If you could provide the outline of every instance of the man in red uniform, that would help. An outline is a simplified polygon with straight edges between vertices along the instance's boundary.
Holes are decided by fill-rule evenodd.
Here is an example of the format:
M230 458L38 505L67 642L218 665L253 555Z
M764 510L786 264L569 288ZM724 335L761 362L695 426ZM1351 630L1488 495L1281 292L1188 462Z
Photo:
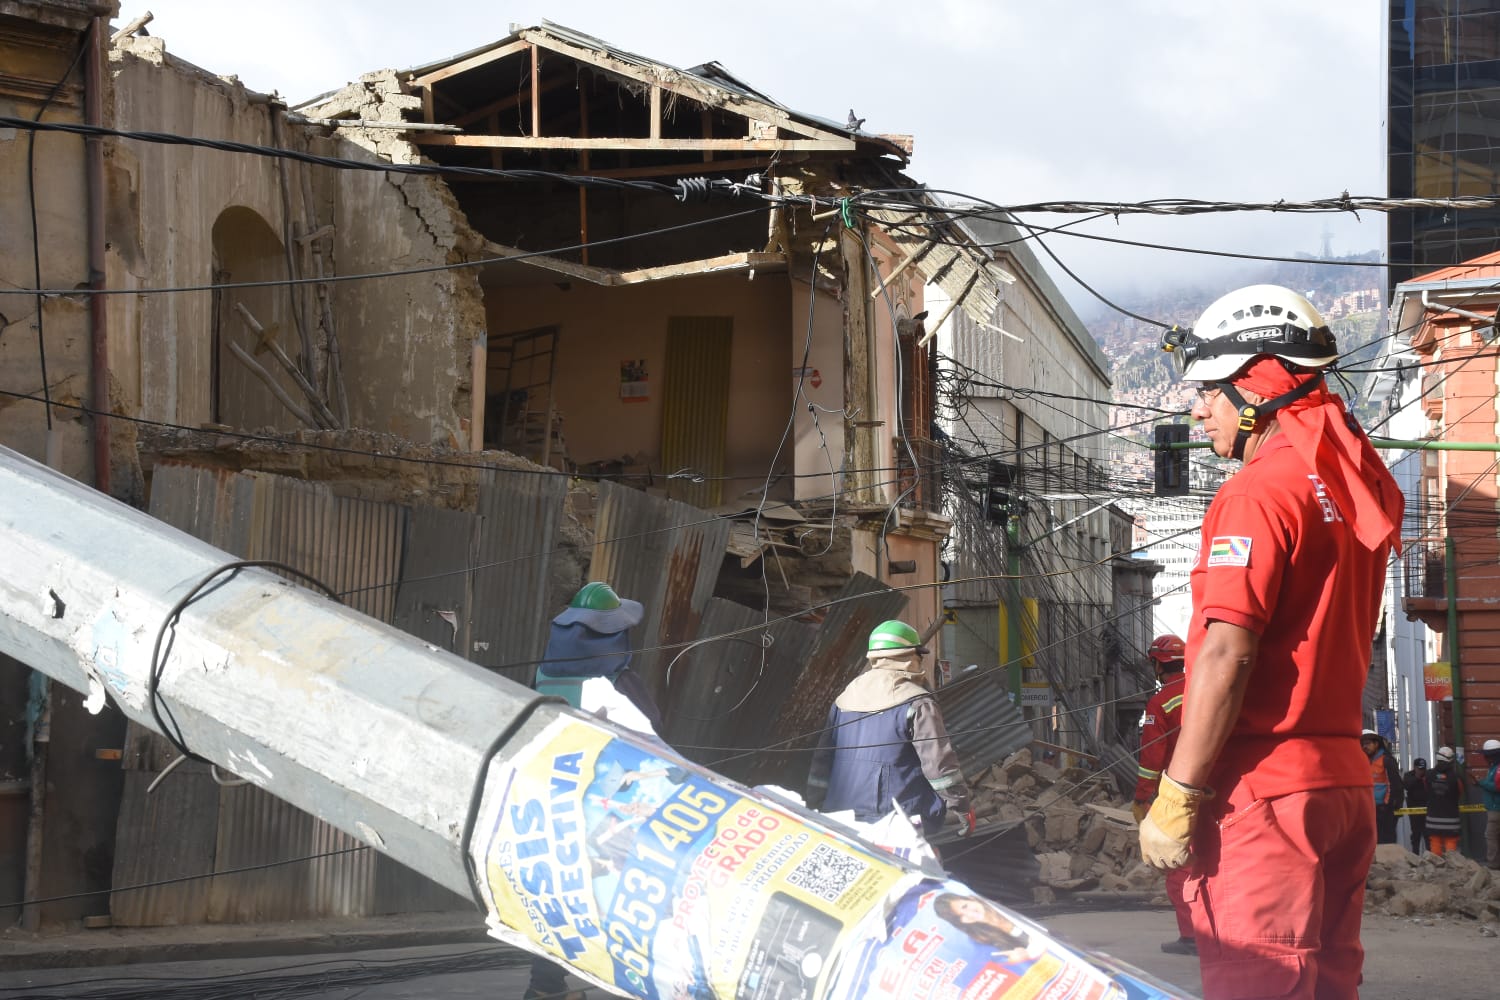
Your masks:
M1163 870L1191 865L1186 892L1193 917L1205 998L1356 998L1364 953L1359 940L1364 884L1376 840L1368 762L1359 748L1361 705L1387 559L1398 540L1404 499L1363 433L1325 384L1322 370L1337 359L1336 343L1318 313L1302 296L1277 286L1251 286L1226 295L1207 309L1192 331L1170 330L1163 346L1180 354L1184 378L1200 383L1192 416L1201 421L1216 454L1245 463L1218 491L1205 516L1200 555L1191 577L1194 610L1187 641L1186 691L1179 739L1140 834L1143 858Z
M1137 783L1132 811L1138 824L1143 821L1157 793L1161 772L1170 758L1178 736L1183 697L1185 644L1181 638L1171 633L1156 637L1146 652L1153 665L1160 688L1147 703L1142 721ZM1197 955L1191 918L1183 892L1189 871L1184 867L1168 871L1166 875L1167 894L1173 905L1179 931L1178 939L1163 943L1160 948L1169 954Z

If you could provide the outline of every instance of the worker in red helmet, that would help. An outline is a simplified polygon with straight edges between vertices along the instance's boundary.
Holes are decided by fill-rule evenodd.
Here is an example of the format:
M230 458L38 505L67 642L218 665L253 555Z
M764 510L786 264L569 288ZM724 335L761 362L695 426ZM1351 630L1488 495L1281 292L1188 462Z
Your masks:
M1366 879L1377 840L1369 763L1359 747L1364 692L1389 556L1399 545L1404 496L1363 432L1324 378L1338 354L1334 336L1307 298L1285 288L1259 284L1231 292L1209 306L1190 332L1172 328L1163 339L1199 395L1192 409L1217 456L1243 463L1219 488L1204 516L1200 552L1190 578L1194 611L1186 638L1186 686L1179 737L1139 836L1144 860L1162 870L1190 867L1187 889L1206 1000L1247 997L1356 1000L1364 960L1360 930Z
M1138 825L1145 818L1157 793L1162 770L1170 759L1177 740L1184 692L1185 642L1175 634L1162 634L1148 646L1147 656L1154 669L1159 688L1148 701L1142 719L1137 783L1132 811ZM1173 905L1179 931L1178 939L1163 943L1161 949L1169 954L1197 955L1192 920L1183 894L1188 872L1185 867L1171 870L1166 875L1167 894Z

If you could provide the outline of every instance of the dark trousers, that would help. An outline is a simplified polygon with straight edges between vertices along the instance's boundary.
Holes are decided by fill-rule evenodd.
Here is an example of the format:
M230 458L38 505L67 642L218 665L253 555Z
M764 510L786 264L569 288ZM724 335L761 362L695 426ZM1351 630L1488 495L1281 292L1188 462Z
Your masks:
M1425 850L1426 830L1426 816L1421 814L1413 814L1408 817L1410 825L1410 834L1411 848L1414 853L1420 854Z
M1376 820L1377 844L1392 844L1397 843L1396 818L1393 807L1387 804L1376 804Z
M557 998L561 1000L568 992L565 980L566 971L564 967L540 956L534 956L531 963L530 982L525 995L529 998Z

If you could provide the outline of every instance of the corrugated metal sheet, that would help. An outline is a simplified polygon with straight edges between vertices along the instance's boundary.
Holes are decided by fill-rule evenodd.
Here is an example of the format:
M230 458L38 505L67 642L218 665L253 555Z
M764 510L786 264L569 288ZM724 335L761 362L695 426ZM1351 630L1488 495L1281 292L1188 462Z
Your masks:
M764 746L779 742L798 751L766 755L755 767L756 780L798 788L804 787L808 764L807 752L816 743L815 734L823 729L832 700L863 667L869 634L877 623L900 615L907 597L865 574L856 572L839 594L840 601L829 608L812 641L811 648L796 661L802 665L793 683L778 686L776 704L760 708Z
M481 482L478 507L481 521L473 582L472 631L468 659L490 668L513 664L526 665L500 671L513 680L530 685L535 663L542 656L553 611L549 605L548 590L553 563L552 550L567 488L567 478L554 475L526 475L496 471Z
M163 462L154 466L149 511L152 516L231 553L242 554L250 550L251 517L253 509L254 483L247 477L227 470L204 468L177 463Z
M408 515L403 508L334 496L327 486L261 473L237 473L162 464L153 474L152 514L245 558L276 559L316 576L336 591L348 593L350 605L389 622L397 603L396 580ZM176 754L165 741L133 726L125 766L131 768L118 828L114 881L121 886L159 879L177 856L191 859L193 870L169 873L194 875L314 855L357 845L357 840L254 787L219 788L198 764L183 764L147 800L143 789ZM374 913L379 895L387 906L405 897L412 908L450 905L458 898L369 850L310 862L181 885L192 888L116 894L115 923L128 926L207 921L272 920ZM460 546L457 558L443 566L467 565L472 546ZM474 515L456 515L472 527ZM190 812L196 823L180 821Z
M468 643L472 587L471 554L474 550L479 521L470 513L427 508L411 511L405 543L400 585L397 593L394 624L399 629L461 656Z
M755 627L764 620L764 612L717 597L709 601L700 626L699 639L744 631L730 639L693 647L672 664L662 704L668 742L689 758L709 766L724 765L726 773L736 777L749 773L749 758L735 759L743 748L764 745L768 717L756 709L758 705L780 700L763 696L794 683L817 630L814 626L793 621L779 621L764 629ZM768 632L772 638L769 646L762 645L762 636Z
M216 877L210 881L207 915L209 923L259 922L299 918L368 915L373 897L374 871L378 854L370 849L327 858ZM214 856L214 871L227 871L249 866L270 864L359 846L361 842L253 786L221 788L218 833Z
M838 602L829 608L808 656L803 674L776 718L775 734L780 740L821 728L834 698L863 667L869 634L879 622L899 616L908 601L905 596L866 574L856 572L840 592Z
M202 923L206 918L210 880L196 877L212 870L218 823L219 789L202 765L185 764L177 768L162 787L148 797L145 791L158 772L136 769L126 770L118 822L112 882L115 887L146 887L110 893L110 912L114 926L153 926ZM155 884L171 879L185 879L168 884Z
M716 507L721 501L727 442L728 400L731 368L733 321L730 317L670 317L668 329L661 423L661 459L664 471L670 476L679 472L692 473L682 478L667 479L668 496L701 507Z
M964 775L976 779L983 771L1031 742L1035 738L1031 726L1010 699L1007 673L994 668L975 672L967 678L962 678L936 691L936 697Z
M645 619L631 637L637 652L632 664L661 699L666 663L678 652L677 645L697 638L702 614L712 594L731 531L730 522L687 504L661 498L609 482L601 482L595 526L596 536L590 571L591 579L608 582L623 596L638 600L645 606Z

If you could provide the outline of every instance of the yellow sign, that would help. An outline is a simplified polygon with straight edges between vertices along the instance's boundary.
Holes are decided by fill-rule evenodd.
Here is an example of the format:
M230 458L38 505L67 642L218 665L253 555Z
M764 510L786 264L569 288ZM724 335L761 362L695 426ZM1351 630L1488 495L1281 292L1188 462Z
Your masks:
M1020 667L1029 669L1035 666L1034 657L1038 642L1039 620L1039 604L1036 598L1020 598L1017 628L1017 648L1020 653L1018 659ZM999 605L999 653L1002 664L1007 663L1010 635L1010 623L1006 602L1002 600Z

